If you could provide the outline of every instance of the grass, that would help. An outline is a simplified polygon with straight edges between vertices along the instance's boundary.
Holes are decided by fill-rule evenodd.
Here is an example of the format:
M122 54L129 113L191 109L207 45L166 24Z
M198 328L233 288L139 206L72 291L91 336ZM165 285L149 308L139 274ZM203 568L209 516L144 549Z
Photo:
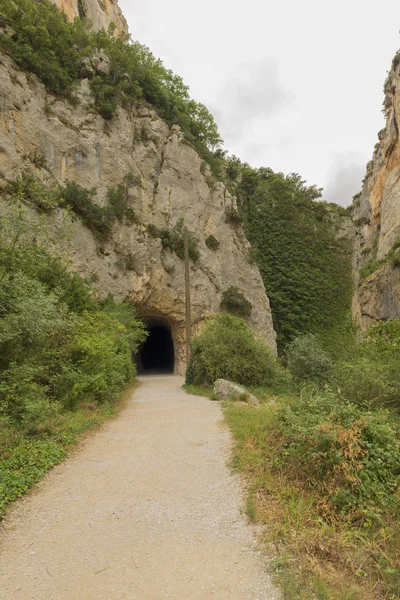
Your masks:
M187 391L188 394L199 396L206 397L213 399L215 399L214 396L213 387L211 386L206 386L186 384L182 387Z
M269 391L258 388L255 392L262 402L261 407L255 408L229 403L224 404L225 418L231 429L235 441L231 463L233 470L244 473L247 477L249 486L246 511L250 521L265 524L263 541L269 555L276 556L272 563L272 570L284 593L284 600L398 600L400 596L400 533L399 522L390 515L383 515L381 525L355 522L340 513L327 518L321 513L320 504L323 500L316 491L307 489L301 484L300 477L289 477L287 468L277 469L274 460L277 450L283 441L279 433L278 416L284 407L295 401L295 397L272 395Z
M56 416L41 424L40 429L30 434L23 432L11 427L3 426L0 431L0 521L11 503L25 494L41 480L51 468L62 462L76 445L84 439L85 434L100 427L104 422L118 413L130 397L133 389L132 384L116 402L99 405L92 403L85 404L75 411L67 412Z

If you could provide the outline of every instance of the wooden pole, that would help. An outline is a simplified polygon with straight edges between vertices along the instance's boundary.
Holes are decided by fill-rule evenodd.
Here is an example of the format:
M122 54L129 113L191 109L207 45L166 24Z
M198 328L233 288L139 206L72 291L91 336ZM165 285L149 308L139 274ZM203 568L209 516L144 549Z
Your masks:
M191 306L190 283L190 271L189 248L189 239L187 227L185 225L184 230L184 252L185 274L185 296L186 318L186 360L188 365L190 359L191 339Z

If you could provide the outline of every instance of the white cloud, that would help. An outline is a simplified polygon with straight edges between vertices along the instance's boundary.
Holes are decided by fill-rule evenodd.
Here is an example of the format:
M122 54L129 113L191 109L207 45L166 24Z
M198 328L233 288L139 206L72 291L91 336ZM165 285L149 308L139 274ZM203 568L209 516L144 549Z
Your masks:
M336 157L327 178L327 184L323 194L323 200L346 206L351 204L353 196L361 190L361 183L365 173L365 162L360 158L351 154Z
M228 131L230 140L239 138L256 124L271 118L283 109L289 106L293 101L293 95L284 88L280 80L276 59L268 57L258 61L240 64L233 76L226 78L216 98L215 108L211 107L222 130Z
M326 188L327 199L347 204L358 190L364 167L372 154L377 133L382 127L383 80L399 44L400 3L396 0L384 0L382 4L360 0L338 0L334 3L325 3L320 0L286 0L280 3L273 0L247 0L245 4L236 0L204 0L199 6L183 0L149 0L142 2L119 0L134 38L145 44L190 86L193 97L207 106L215 116L228 151L257 166L268 166L278 171L300 173L308 183Z

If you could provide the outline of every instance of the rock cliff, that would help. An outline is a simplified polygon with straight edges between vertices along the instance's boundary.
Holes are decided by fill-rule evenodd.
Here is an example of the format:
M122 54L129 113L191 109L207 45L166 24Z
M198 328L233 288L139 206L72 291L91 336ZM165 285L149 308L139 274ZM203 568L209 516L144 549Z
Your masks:
M92 22L94 30L107 29L112 22L116 27L116 34L128 31L127 22L123 16L117 0L51 0L60 10L64 11L71 21L77 17L86 18Z
M241 228L228 223L227 210L237 207L236 202L223 185L210 178L209 168L192 148L185 143L178 127L169 128L150 108L119 109L112 121L107 122L93 111L89 80L82 80L77 93L79 101L76 107L49 94L38 79L19 70L8 56L2 55L0 59L0 103L1 109L0 188L16 178L27 168L42 179L62 184L70 179L87 188L97 187L99 202L105 201L107 188L118 186L128 173L133 173L141 183L129 189L129 201L136 216L134 225L115 224L111 239L100 245L78 218L73 220L70 255L73 267L83 276L92 278L103 297L112 294L120 298L131 298L143 317L163 319L171 327L176 353L176 371L182 373L184 368L185 307L184 302L184 264L178 256L162 246L161 240L150 231L174 227L181 218L198 240L201 260L191 265L191 278L194 327L198 327L207 315L218 312L223 292L232 286L238 287L253 306L248 322L275 349L275 336L269 303L260 274L249 253L250 247ZM219 248L209 248L204 241L212 234L219 242ZM60 216L59 212L48 218L50 224Z
M361 193L354 197L352 209L356 230L354 258L355 290L353 310L357 320L364 330L379 319L400 318L400 258L399 254L400 214L400 145L399 134L400 112L400 55L394 58L392 67L385 84L385 93L384 108L386 119L386 126L378 135L378 142L375 147L372 160L368 163Z

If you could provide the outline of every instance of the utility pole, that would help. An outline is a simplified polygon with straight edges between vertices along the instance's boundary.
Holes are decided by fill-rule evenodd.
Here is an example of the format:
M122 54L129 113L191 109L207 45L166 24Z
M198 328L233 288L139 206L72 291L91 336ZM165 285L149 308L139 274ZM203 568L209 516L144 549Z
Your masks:
M189 237L187 228L185 225L184 230L184 252L185 274L185 295L186 317L186 360L188 365L190 359L191 341L191 306L190 283L190 271L189 248Z

